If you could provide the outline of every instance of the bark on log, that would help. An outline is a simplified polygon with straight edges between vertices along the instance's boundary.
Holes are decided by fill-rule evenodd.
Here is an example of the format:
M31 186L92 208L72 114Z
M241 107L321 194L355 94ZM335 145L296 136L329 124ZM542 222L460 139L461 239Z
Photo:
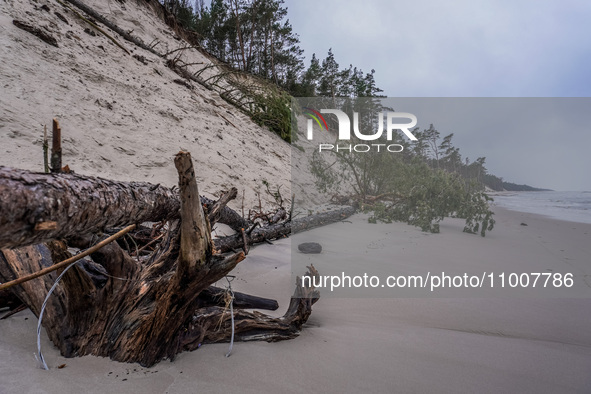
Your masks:
M301 218L292 219L293 224L292 229L294 233L305 231L316 227L323 226L327 224L343 220L352 215L356 212L355 207L347 206L342 208L316 214Z
M179 200L170 189L146 183L134 182L120 182L74 174L45 174L4 167L0 167L0 248L11 248L89 233L98 233L108 227L124 226L145 221L158 221L178 216ZM44 227L40 224L55 224L51 227Z
M13 248L60 238L70 238L103 231L110 227L116 227L146 221L156 221L178 218L180 205L179 195L166 187L140 182L119 182L75 174L50 175L0 166L0 248L5 247ZM353 214L356 210L350 206L337 210L331 211L255 229L248 234L248 244L254 244L287 236L293 231L295 233L343 219ZM215 201L201 196L200 201L212 213L210 220L227 224L239 234L214 240L216 248L223 253L245 247L240 231L251 226L249 222L227 206L214 207ZM232 189L225 198L235 195Z
M235 211L225 206L214 214L212 215L214 208L215 201L214 201L201 195L201 201L207 209L209 213L211 223L219 222L227 225L235 231L240 232L241 228L247 229L251 225L248 221ZM228 197L235 198L238 191L234 188L229 192Z
M292 233L296 233L345 219L355 213L355 208L348 206L335 210L321 213L302 218L295 219L290 222L284 222L264 227L259 227L253 230L248 237L248 243L253 244L265 242L265 240L272 240L288 236ZM223 253L243 248L244 244L243 237L239 234L229 236L215 239L214 242L216 249Z
M117 227L148 221L158 221L178 218L180 205L179 195L168 188L143 182L120 182L75 174L46 174L0 166L0 248L13 248L56 239L101 232L108 228ZM248 226L248 222L243 219L234 211L225 206L219 212L218 222L227 224L237 231ZM212 206L214 201L201 196L201 202L207 207Z
M202 210L190 156L182 151L174 160L179 174L180 213L182 219L172 221L167 234L147 260L140 263L114 242L90 255L91 259L71 267L48 300L42 323L49 337L65 357L81 356L89 354L108 357L121 362L137 362L144 366L151 366L163 359L173 359L179 352L196 349L203 343L229 341L232 333L231 317L220 290L209 286L229 273L245 256L242 252L227 256L214 253L208 221ZM21 243L37 242L38 238L34 230L23 231L24 223L34 224L40 221L55 220L62 228L76 228L83 233L84 228L75 221L84 221L87 227L94 228L129 221L122 213L99 202L110 201L138 221L138 216L156 213L168 217L167 204L173 204L178 215L178 198L168 189L145 184L129 184L73 175L58 174L39 178L39 174L0 169L0 200L3 240L9 240L13 219ZM273 318L257 312L235 311L235 340L274 340L294 338L311 313L311 306L319 297L314 288L303 288L297 280L295 294L285 315L280 318ZM66 244L60 241L0 250L0 280L4 282L34 272L70 256ZM59 272L53 273L13 287L15 294L38 316L45 297ZM254 306L275 309L274 301L237 293L233 304L244 308ZM15 200L15 195L41 197L42 204ZM57 188L58 192L44 191L38 195L33 185L41 178L40 190L46 185ZM77 241L81 247L90 243L90 237L81 236ZM20 203L19 213L9 212L7 208L14 203ZM102 216L83 210L90 207L102 210ZM60 211L63 216L50 217L52 211ZM311 266L308 275L318 275ZM67 180L74 180L74 185L68 185ZM120 196L127 189L128 197ZM138 212L137 205L146 206ZM115 194L123 201L114 200ZM38 211L47 208L49 213ZM29 233L34 241L27 239ZM151 204L145 203L147 197Z

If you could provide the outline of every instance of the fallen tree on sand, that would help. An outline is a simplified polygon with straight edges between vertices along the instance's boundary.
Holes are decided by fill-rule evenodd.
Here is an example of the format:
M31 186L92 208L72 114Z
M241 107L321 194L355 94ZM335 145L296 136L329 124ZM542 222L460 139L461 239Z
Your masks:
M277 301L231 292L210 286L226 276L245 256L247 250L225 255L216 250L211 234L211 228L236 192L230 191L204 209L200 199L190 154L181 151L174 160L180 180L178 196L170 189L144 183L115 182L72 174L36 174L24 171L0 168L0 248L0 280L6 282L40 270L70 257L69 247L85 249L97 242L96 234L107 228L149 221L169 221L160 226L161 237L151 253L140 256L139 247L112 242L71 266L47 301L43 323L49 337L66 358L91 354L148 366L187 350L194 350L204 343L229 341L232 336L241 341L258 340L274 341L295 338L310 315L312 306L318 299L317 290L298 285L284 317L275 318L256 312L248 312L242 308L277 309ZM10 288L38 317L45 297L58 276L55 272ZM228 308L229 303L239 310L231 314ZM313 266L306 275L318 275ZM241 236L246 239L245 230L241 228Z

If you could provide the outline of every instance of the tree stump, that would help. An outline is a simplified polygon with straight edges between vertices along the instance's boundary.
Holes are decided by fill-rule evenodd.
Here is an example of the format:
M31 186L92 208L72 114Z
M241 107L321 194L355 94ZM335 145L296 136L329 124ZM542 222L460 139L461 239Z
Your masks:
M114 182L71 174L36 174L0 169L0 248L0 279L4 282L32 273L69 257L68 247L87 248L94 242L93 235L109 226L131 224L142 221L170 219L168 231L154 251L141 261L130 257L129 253L114 241L70 268L48 300L42 323L50 338L64 357L89 355L104 356L120 362L136 362L147 368L164 359L173 360L177 353L198 348L201 344L229 341L232 333L231 317L224 291L210 285L227 275L245 256L244 252L223 255L216 250L211 237L211 227L230 198L223 196L211 206L207 216L200 199L190 154L180 151L175 159L179 180L179 201L167 190L148 184ZM275 319L258 312L247 312L240 308L277 309L276 301L236 293L233 300L236 341L260 340L273 341L295 338L311 313L311 307L318 299L318 292L312 288L303 288L296 282L296 289L285 316ZM15 294L38 316L45 297L60 271L12 287ZM19 193L27 193L34 189L28 200L19 199ZM306 275L318 275L313 266ZM37 225L48 222L56 223L48 227ZM45 243L37 243L56 238L61 238Z

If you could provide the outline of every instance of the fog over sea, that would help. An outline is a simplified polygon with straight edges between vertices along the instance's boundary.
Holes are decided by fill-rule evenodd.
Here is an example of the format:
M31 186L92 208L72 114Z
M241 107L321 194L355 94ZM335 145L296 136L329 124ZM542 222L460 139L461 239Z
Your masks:
M517 211L539 214L562 220L585 223L591 223L591 191L566 192L552 191L542 191L540 192L508 192L500 194L491 193L495 205Z

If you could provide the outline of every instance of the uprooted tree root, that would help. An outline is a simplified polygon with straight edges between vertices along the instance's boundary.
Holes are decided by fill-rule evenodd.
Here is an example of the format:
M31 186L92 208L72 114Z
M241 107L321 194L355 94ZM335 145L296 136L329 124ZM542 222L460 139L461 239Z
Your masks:
M150 366L164 359L173 359L179 352L197 349L201 344L229 341L232 334L232 316L227 309L225 291L210 285L226 276L245 256L244 251L225 255L217 252L211 237L211 227L219 218L230 197L227 193L210 206L206 215L200 199L190 154L182 151L174 158L179 177L180 214L162 209L178 207L167 190L152 189L145 184L116 182L116 187L101 179L70 174L36 174L0 168L0 196L10 189L12 197L0 199L1 218L0 232L18 232L18 243L0 235L0 246L15 249L2 249L0 255L0 277L3 282L35 272L71 256L67 247L87 248L96 242L95 234L99 227L112 226L105 214L116 203L123 212L116 220L116 225L132 224L140 220L169 220L166 230L158 229L161 238L153 251L146 256L130 256L131 251L114 242L103 247L69 269L47 302L43 324L50 338L65 357L92 355L109 357L114 360ZM315 289L303 287L297 280L295 292L284 317L275 318L256 312L245 312L244 308L277 309L276 301L234 292L234 340L248 341L255 340L277 341L297 336L319 296ZM15 294L37 315L59 271L11 288ZM81 230L76 221L84 220L89 231ZM306 275L318 275L312 265ZM37 225L46 222L54 223L49 227ZM135 245L128 248L137 251L141 246ZM38 243L60 237L66 239ZM84 193L94 193L90 200Z

